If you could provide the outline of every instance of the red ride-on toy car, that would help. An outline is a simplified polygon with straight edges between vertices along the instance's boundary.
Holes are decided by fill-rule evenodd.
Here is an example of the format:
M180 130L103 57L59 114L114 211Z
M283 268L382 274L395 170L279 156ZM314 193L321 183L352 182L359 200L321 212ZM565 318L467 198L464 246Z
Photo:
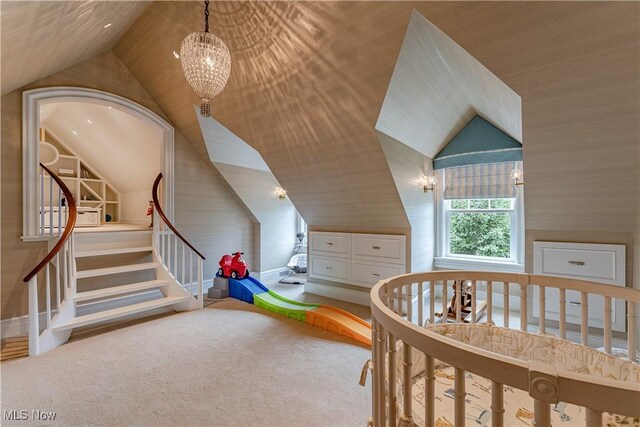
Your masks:
M219 263L220 267L218 271L218 275L222 277L235 279L240 278L245 278L249 276L249 266L242 257L243 252L236 252L232 255L224 255L221 259Z

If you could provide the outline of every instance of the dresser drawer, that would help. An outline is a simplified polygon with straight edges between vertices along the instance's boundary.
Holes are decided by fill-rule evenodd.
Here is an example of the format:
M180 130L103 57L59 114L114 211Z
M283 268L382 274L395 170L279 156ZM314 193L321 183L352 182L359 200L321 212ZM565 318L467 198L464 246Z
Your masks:
M621 245L591 244L583 244L556 242L534 242L534 270L536 274L560 276L591 281L608 284L614 284L625 285L625 247Z
M391 235L382 235L352 234L352 257L353 259L374 261L388 263L400 264L404 265L406 261L406 244L405 236Z
M380 280L400 275L405 273L405 267L397 264L387 264L371 262L367 261L353 260L351 268L352 278L352 284L369 288L373 287Z
M334 258L317 256L311 256L309 259L309 277L332 281L347 283L350 282L351 276L351 260L349 259Z
M347 233L336 233L310 232L310 254L328 255L334 257L340 257L351 258L351 235Z

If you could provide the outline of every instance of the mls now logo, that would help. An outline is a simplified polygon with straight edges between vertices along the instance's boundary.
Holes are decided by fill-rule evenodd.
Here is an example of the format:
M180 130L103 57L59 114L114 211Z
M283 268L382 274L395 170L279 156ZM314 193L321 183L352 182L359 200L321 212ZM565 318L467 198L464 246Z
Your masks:
M26 410L3 410L3 419L7 421L24 421L28 420L43 421L51 421L55 420L56 416L56 412L45 411L35 410L30 411Z

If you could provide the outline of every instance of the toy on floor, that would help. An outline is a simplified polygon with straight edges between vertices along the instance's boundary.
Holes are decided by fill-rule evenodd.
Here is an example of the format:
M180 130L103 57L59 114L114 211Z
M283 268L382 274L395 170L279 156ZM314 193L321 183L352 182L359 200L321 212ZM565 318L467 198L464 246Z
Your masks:
M222 277L235 279L240 278L245 278L249 276L249 266L242 257L243 252L236 252L231 255L224 255L221 259L219 263L220 267L218 270L218 275Z
M248 276L244 278L226 278L219 272L214 281L213 287L209 289L209 296L214 295L219 298L226 295L293 319L310 324L353 339L370 346L371 342L371 325L364 320L350 313L335 307L323 305L302 303L288 299L274 292L252 277Z
M461 308L461 313L462 321L466 323L470 323L472 319L472 300L471 283L467 281L461 281L461 294L460 298ZM457 307L456 303L457 299L457 285L458 281L454 281L453 286L454 293L452 298L447 307L447 319L455 321L456 319ZM479 319L485 312L487 305L486 301L477 301L476 308L476 319ZM438 312L435 316L442 318L444 313Z

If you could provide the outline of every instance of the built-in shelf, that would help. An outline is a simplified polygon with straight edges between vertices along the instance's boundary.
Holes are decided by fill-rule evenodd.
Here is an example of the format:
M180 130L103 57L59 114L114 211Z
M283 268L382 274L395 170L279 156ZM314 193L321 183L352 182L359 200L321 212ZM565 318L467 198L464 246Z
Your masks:
M69 147L46 131L46 141L53 145L60 153L56 162L47 166L53 171L59 175L67 184L74 195L74 198L79 206L88 206L101 209L101 223L110 222L118 222L120 218L120 193L109 183L93 170L91 166L81 158L73 153ZM53 205L58 204L57 195L53 194ZM45 174L46 180L50 178ZM111 221L106 221L108 216ZM48 191L44 193L48 196Z

